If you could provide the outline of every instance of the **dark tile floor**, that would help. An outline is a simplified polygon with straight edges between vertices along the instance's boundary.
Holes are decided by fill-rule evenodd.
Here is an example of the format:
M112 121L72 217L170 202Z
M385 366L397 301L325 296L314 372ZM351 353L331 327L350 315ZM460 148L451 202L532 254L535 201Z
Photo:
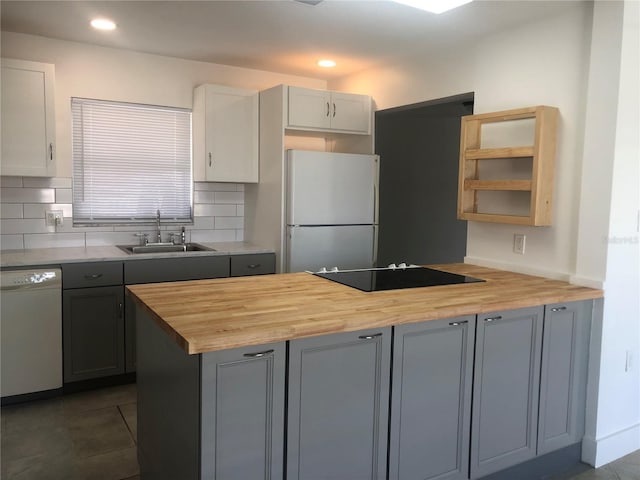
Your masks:
M0 478L4 480L139 480L136 452L136 390L134 384L57 397L53 399L3 407L1 413L1 469Z
M126 385L59 397L54 399L4 407L1 411L1 466L0 479L5 480L139 480L139 471L136 455L136 385ZM570 473L554 478L554 480L640 480L640 450L598 469L583 466Z

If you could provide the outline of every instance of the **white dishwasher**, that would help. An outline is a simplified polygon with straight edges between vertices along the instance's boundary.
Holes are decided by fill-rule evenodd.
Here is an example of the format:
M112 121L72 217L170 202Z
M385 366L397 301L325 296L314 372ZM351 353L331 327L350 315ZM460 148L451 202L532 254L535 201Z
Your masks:
M0 394L5 404L5 397L53 390L62 388L62 306L61 273L59 269L26 270L6 271L0 272Z

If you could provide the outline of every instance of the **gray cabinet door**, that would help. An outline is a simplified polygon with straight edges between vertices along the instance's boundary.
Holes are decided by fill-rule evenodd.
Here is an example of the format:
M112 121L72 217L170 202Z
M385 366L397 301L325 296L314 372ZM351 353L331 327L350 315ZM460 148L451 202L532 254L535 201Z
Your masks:
M477 478L533 458L536 454L538 407L543 310L542 306L509 311L495 312L478 316L473 396L471 452L470 473L472 478Z
M538 436L538 454L542 454L577 443L581 440L584 432L588 352L593 301L583 301L549 305L545 307L542 356Z
M475 329L475 315L457 318L401 325L394 328L394 357L392 379L389 469L389 480L460 480L468 478L471 399Z
M124 298L122 286L63 290L63 339L64 383L124 373Z
M278 343L202 354L202 380L201 384L202 406L201 479L225 480L248 479L254 480L265 479L277 480L283 478L284 446L284 415L286 343Z
M291 341L289 355L288 435L287 442L287 480L382 480L386 478L386 470L391 329L387 327L357 332L329 335Z

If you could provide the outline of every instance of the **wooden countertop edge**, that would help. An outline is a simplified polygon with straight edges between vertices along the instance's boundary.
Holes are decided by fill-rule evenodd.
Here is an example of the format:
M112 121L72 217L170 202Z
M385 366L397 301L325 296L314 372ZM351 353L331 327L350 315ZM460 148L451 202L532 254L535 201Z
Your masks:
M483 301L449 304L445 306L427 307L418 311L385 312L386 307L392 308L397 306L388 297L399 290L368 293L360 292L339 284L324 285L344 302L354 295L378 295L369 299L371 303L382 302L383 308L376 313L376 306L366 311L367 318L321 320L305 321L301 314L299 324L290 320L270 322L266 325L250 325L232 329L228 325L216 333L217 327L212 325L206 335L194 333L187 327L181 328L186 336L181 335L171 323L165 320L162 314L146 303L143 297L157 287L170 284L151 284L130 286L126 289L143 307L160 327L188 354L197 354L220 350L258 345L314 336L379 328L389 326L507 310L541 305L600 298L604 296L603 291L569 284L561 281L465 264L431 265L431 268L482 278L487 282L433 287L427 287L429 291L422 293L435 298L456 293L456 289L464 288L473 295L489 297ZM497 296L495 288L516 281L523 282L520 288L531 289L532 293L522 298L512 298ZM209 286L209 282L219 282L211 284L229 286L229 279L182 282L187 286ZM243 278L261 282L261 277L237 277L234 282L254 283L250 280L239 280ZM328 281L309 276L299 278L302 282ZM534 287L543 288L544 293L533 294ZM507 278L502 280L493 276ZM306 275L302 274L284 274L289 275Z

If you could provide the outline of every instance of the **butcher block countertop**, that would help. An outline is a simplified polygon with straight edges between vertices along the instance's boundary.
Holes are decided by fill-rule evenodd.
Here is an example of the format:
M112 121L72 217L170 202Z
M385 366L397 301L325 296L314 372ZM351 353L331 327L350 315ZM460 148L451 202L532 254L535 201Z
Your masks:
M380 328L387 326L548 304L599 298L603 296L603 291L572 285L565 282L466 264L430 265L431 268L483 279L487 282L372 292L364 292L306 273L294 273L127 286L129 291L186 353L195 354L327 334Z

